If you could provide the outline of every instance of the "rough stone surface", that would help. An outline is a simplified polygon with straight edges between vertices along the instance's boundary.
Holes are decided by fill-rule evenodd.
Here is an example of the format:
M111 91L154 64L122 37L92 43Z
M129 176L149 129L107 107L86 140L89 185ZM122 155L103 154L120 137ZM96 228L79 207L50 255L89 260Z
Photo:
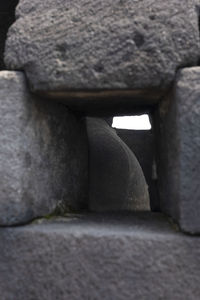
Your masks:
M200 180L200 116L200 87L199 83L200 73L200 67L195 68L186 68L178 72L176 81L172 92L160 107L158 120L160 124L160 136L158 141L159 145L158 173L161 203L162 210L170 215L179 223L182 230L193 233L200 233Z
M5 66L3 61L4 55L4 50L7 32L10 25L14 22L15 18L15 8L18 2L18 0L10 0L8 1L1 1L0 4L0 70L3 69L5 69Z
M118 136L113 128L111 128L105 120L97 118L87 118L87 127L89 146L89 208L93 211L143 210L149 210L149 199L148 188L141 168L134 154L122 140Z
M184 299L199 300L200 290L199 280L200 276L200 237L190 237L175 231L160 214L153 213L148 216L143 214L120 217L101 216L95 217L70 218L62 220L49 221L45 223L12 228L0 228L0 272L1 276L0 285L1 300L27 300L46 299L50 300L83 299L101 300L150 299L182 300Z
M25 70L31 87L33 91L42 91L99 90L104 90L163 89L169 87L177 69L182 66L192 66L197 64L200 55L198 21L197 0L182 0L180 6L180 0L157 1L151 0L132 1L114 0L99 1L101 0L88 1L72 0L74 1L57 0L35 1L21 0L17 10L17 20L9 31L5 56L5 61L8 68Z
M85 202L87 187L88 156L87 139L85 124L77 117L68 111L66 107L60 104L33 97L26 88L26 82L23 73L19 72L14 72L2 71L0 74L0 99L1 103L0 120L0 179L0 224L3 225L15 224L29 221L36 217L51 213L58 206L64 208L71 207L75 209L80 208Z
M142 169L149 188L149 190L151 209L154 211L160 211L157 189L157 177L155 167L155 141L154 132L151 130L134 130L120 129L116 129L117 134L122 140L132 151L135 155L139 162Z

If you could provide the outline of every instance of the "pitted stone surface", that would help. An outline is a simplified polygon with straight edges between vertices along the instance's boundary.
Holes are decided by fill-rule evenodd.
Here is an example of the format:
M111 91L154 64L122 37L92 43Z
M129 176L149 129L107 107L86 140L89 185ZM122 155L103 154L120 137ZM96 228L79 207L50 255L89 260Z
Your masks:
M170 85L178 68L182 66L195 66L200 56L197 0L182 0L180 6L180 0L157 1L151 0L129 1L117 0L73 1L57 0L35 1L21 0L17 10L17 20L9 31L5 55L5 61L8 68L25 70L32 90L45 92L79 90L110 90L165 89Z
M26 87L26 82L23 73L19 72L14 72L2 71L0 74L0 100L1 104L0 117L0 215L0 225L7 225L27 222L36 217L51 213L58 206L64 208L71 207L77 209L84 205L87 197L87 173L88 169L87 148L87 139L85 125L81 120L68 111L66 107L58 103L37 98L30 94Z
M160 126L159 152L160 156L158 162L158 175L162 210L170 215L179 223L181 228L185 231L193 233L200 233L200 146L200 86L199 82L200 76L200 68L186 68L178 72L174 88L168 99L160 106L160 116L159 120Z
M56 300L75 300L86 299L99 300L152 299L181 300L186 299L199 300L200 290L199 280L200 276L200 237L190 237L175 231L160 214L133 214L121 216L109 216L103 215L68 218L20 227L0 229L0 272L1 276L0 285L1 300L37 300L41 299Z
M115 130L108 125L107 121L99 118L87 118L87 127L89 146L89 206L92 211L118 211L125 210L130 211L145 210L149 210L150 208L148 188L140 165L134 154L120 138L117 134Z

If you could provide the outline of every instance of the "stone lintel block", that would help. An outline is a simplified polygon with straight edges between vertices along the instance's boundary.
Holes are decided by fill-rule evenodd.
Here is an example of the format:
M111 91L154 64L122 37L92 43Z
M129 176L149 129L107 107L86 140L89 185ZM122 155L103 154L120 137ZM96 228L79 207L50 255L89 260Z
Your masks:
M176 78L173 89L168 97L161 104L159 111L159 115L158 119L160 128L160 136L158 140L159 146L158 173L161 202L161 207L163 211L172 216L174 220L178 222L182 230L191 233L200 233L200 83L200 67L194 68L186 68L179 71Z
M197 65L200 54L198 16L199 12L196 0L182 0L181 5L179 0L158 1L151 0L129 1L97 0L90 1L78 0L71 1L59 0L34 1L20 0L16 13L17 20L9 30L5 54L5 63L9 69L22 69L26 72L31 88L34 92L43 92L56 97L70 97L67 93L74 95L79 91L85 92L106 91L147 90L166 90L173 81L177 68L183 66L190 66ZM156 99L151 97L152 101Z
M200 237L191 237L175 231L160 213L148 213L146 214L133 214L121 216L108 216L99 214L98 216L75 216L64 219L56 219L20 227L0 229L0 272L1 276L0 285L1 300L34 300L39 299L58 300L78 300L82 299L109 300L114 299L121 300L130 299L134 300L143 299L150 299L181 300L185 299L198 300L200 293L199 279L200 275Z
M29 93L26 86L26 81L22 72L16 72L2 71L0 74L0 100L1 104L0 117L0 202L0 225L9 225L27 222L36 217L52 213L58 206L63 209L72 208L77 209L85 205L85 201L87 197L87 169L88 161L87 154L88 152L86 130L84 122L79 118L69 112L67 108L61 104L36 97Z

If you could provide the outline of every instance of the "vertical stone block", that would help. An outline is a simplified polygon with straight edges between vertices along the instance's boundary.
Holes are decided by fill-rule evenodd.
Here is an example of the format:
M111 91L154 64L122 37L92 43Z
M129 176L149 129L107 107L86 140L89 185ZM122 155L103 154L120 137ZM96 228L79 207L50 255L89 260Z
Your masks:
M160 195L161 201L161 207L163 211L172 216L174 220L178 222L182 230L191 233L200 233L200 86L199 82L200 78L200 67L186 68L179 71L172 91L167 100L162 103L159 110L159 126L160 134L158 143L159 147L158 166Z
M24 75L20 72L14 72L2 71L0 74L0 99L1 103L0 118L0 132L1 130L0 142L0 225L9 225L27 222L36 217L45 215L51 213L58 207L65 211L70 208L79 209L85 205L87 194L87 174L88 158L87 137L84 122L78 117L69 112L67 108L59 103L35 97L28 92Z

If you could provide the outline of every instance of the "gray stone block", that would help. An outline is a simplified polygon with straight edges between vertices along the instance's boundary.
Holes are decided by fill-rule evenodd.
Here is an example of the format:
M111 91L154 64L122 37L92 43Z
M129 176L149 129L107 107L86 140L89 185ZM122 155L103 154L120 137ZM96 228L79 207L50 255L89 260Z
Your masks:
M125 210L129 211L134 210L150 210L148 188L141 168L134 154L128 147L119 137L113 128L111 128L105 120L97 118L87 118L87 127L89 146L89 208L93 211L116 211Z
M155 140L154 131L150 130L133 130L121 129L117 129L116 131L118 135L122 140L131 150L135 155L139 162L144 174L147 183L149 188L150 202L151 206L151 210L155 211L159 211L160 207L157 190L157 177L154 171L155 165Z
M0 74L0 99L1 103L0 118L0 179L0 225L16 224L26 222L36 217L52 213L57 206L63 209L72 208L77 209L84 205L87 197L87 187L88 158L87 138L85 124L81 119L70 113L66 107L61 104L35 97L29 93L26 87L26 82L23 73L19 72L14 72L2 71Z
M67 218L20 227L0 229L0 272L1 276L0 285L1 300L41 300L46 299L50 300L83 299L101 300L150 299L181 300L186 299L199 300L200 290L199 280L200 276L200 237L190 237L175 231L161 215L157 213L138 214L110 217L105 215Z
M5 61L8 68L25 70L31 87L33 91L41 92L58 97L63 97L68 104L66 97L72 97L73 93L69 95L65 92L73 91L126 90L136 90L136 97L140 90L162 90L168 88L174 78L177 68L184 66L192 66L197 64L200 54L198 20L198 9L196 0L182 0L180 6L180 0L156 1L152 0L128 1L116 0L72 1L58 0L38 1L21 0L17 9L17 20L9 31L5 55ZM145 95L150 97L149 92Z
M185 68L178 72L173 90L169 96L162 103L159 110L159 116L157 121L159 122L160 136L158 141L159 146L158 173L161 203L162 210L174 218L179 224L182 230L192 233L200 233L200 145L200 87L199 83L200 73L200 67L194 68Z

